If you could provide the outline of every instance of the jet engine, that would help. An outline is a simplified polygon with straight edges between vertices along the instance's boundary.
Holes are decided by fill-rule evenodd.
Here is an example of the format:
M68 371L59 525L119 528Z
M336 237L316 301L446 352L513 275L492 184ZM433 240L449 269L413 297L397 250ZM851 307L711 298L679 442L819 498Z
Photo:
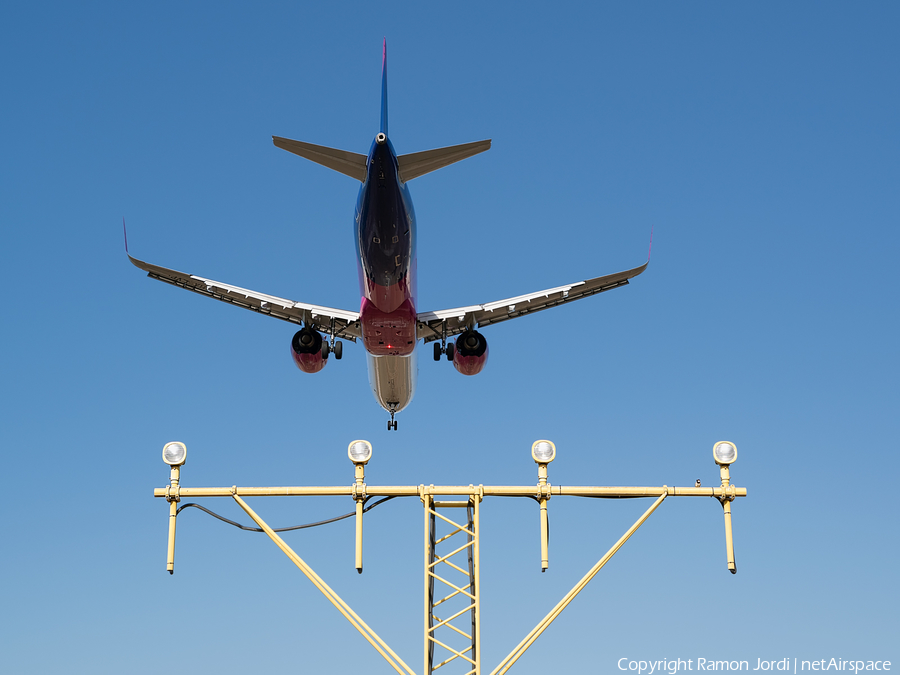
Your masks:
M328 352L328 343L323 340L319 332L309 327L304 327L294 335L291 341L291 351L294 362L301 371L308 373L314 373L319 371L325 366Z
M452 358L453 364L457 371L465 375L476 375L483 369L488 357L488 346L484 337L476 331L470 329L462 333L457 339L455 345L455 352Z

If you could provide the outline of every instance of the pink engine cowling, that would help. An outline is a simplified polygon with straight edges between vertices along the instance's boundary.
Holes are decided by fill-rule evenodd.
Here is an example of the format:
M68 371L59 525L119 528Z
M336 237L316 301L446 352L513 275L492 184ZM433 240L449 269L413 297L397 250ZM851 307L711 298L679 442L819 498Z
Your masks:
M291 352L293 360L299 369L307 373L314 373L323 369L327 361L322 350L323 341L321 335L316 331L308 327L304 327L294 335L291 341Z
M453 364L457 371L465 375L475 375L481 372L488 358L488 346L484 337L475 330L467 330L458 337L455 344L455 352L453 356Z

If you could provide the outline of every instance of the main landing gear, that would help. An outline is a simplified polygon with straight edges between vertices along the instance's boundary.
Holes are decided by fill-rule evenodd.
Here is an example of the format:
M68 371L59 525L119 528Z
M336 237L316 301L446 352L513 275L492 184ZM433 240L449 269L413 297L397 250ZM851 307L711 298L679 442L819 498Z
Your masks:
M453 361L455 353L455 342L447 343L447 330L446 321L442 321L441 334L441 343L434 342L434 361L440 361L441 354L445 354L448 361Z
M342 344L340 340L335 340L335 321L333 317L331 320L330 333L330 341L324 341L322 347L322 354L324 359L328 359L329 353L333 353L337 360L341 360L342 356Z
M322 350L323 358L327 359L331 352L337 360L341 360L342 356L342 342L338 340L331 346L328 341L323 341Z
M440 361L441 355L446 354L447 361L453 361L455 353L455 344L451 342L442 347L442 343L434 342L434 361Z

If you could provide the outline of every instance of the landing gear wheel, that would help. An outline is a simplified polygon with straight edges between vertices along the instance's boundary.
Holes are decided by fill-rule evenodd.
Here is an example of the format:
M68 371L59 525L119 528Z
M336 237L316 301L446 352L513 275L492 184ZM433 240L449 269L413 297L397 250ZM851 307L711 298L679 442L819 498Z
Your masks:
M454 360L455 352L455 343L449 343L446 348L446 352L447 360L452 362Z
M397 430L397 421L391 420L390 419L387 423L387 430L389 431L393 430Z
M327 361L330 351L330 347L327 341L323 340L321 350L322 358Z
M442 351L441 349L441 345L435 341L434 346L434 361L438 362L439 361L440 361Z
M342 356L342 341L336 341L333 348L333 352L337 360L341 360Z

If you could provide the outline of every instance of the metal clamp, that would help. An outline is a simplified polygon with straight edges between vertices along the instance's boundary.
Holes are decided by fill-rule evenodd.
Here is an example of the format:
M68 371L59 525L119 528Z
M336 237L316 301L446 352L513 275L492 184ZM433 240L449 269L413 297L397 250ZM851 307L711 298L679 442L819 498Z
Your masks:
M356 501L363 501L367 498L366 487L366 483L363 482L359 483L355 483L351 484L351 494L352 498Z

